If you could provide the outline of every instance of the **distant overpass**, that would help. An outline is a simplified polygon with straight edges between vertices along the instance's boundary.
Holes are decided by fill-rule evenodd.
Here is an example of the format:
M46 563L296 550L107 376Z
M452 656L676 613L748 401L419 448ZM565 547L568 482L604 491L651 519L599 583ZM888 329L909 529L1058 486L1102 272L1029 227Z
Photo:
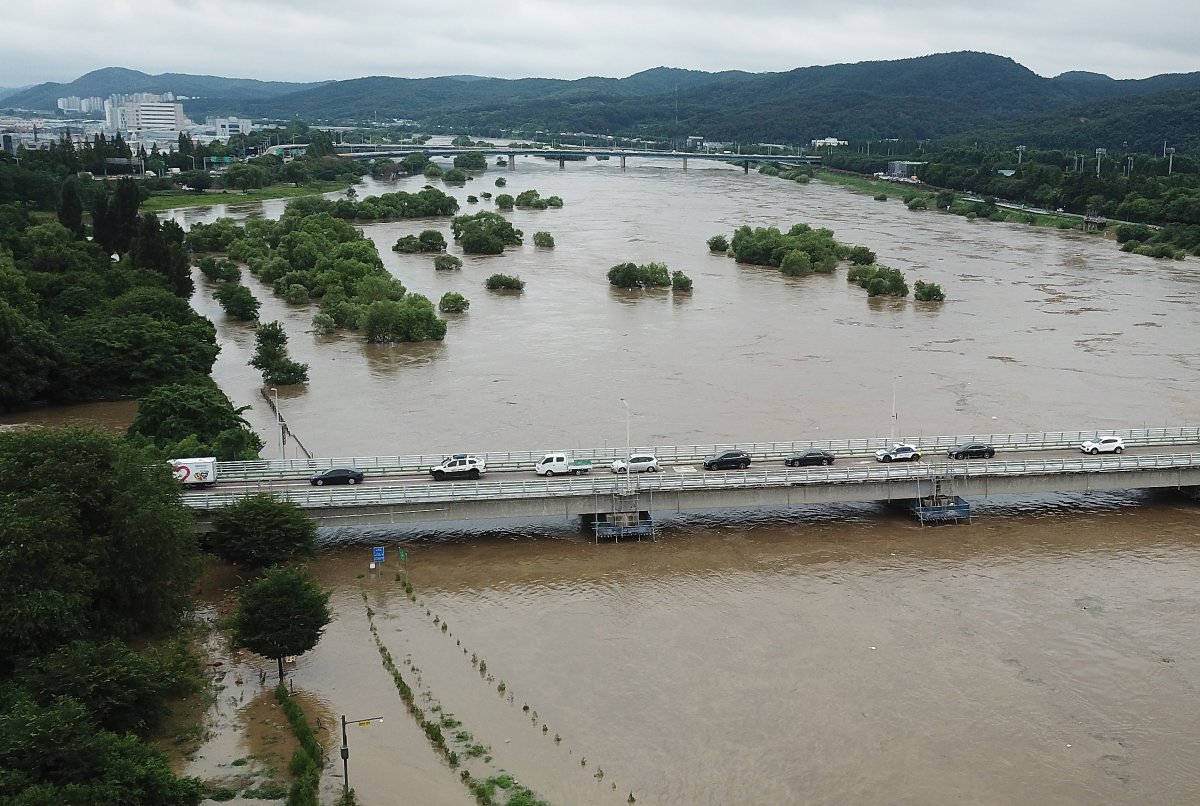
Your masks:
M468 153L481 153L488 157L504 156L510 170L515 170L515 156L530 156L559 161L560 167L565 167L566 162L576 161L581 157L618 159L623 170L626 166L626 158L654 158L680 161L686 171L688 160L708 160L740 165L747 172L750 163L767 162L792 165L821 165L821 156L682 152L671 150L642 150L605 147L563 147L549 148L533 146L516 147L488 145L484 147L344 144L333 146L338 155L361 161L383 158L402 159L414 153L423 153L431 157L453 157ZM303 153L304 145L283 145L268 147L266 154L288 154Z

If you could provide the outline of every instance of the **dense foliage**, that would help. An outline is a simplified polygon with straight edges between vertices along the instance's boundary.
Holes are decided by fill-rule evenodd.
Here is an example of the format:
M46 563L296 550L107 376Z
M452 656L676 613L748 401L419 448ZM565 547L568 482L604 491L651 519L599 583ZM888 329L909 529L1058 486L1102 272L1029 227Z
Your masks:
M525 283L519 277L502 274L493 274L486 279L485 283L485 287L490 290L514 290L518 291L523 290Z
M534 245L538 247L549 248L553 248L555 245L555 241L551 233L544 231L539 231L534 233L533 238Z
M232 639L236 646L244 647L264 657L277 660L280 681L283 677L282 659L286 656L299 655L315 647L332 617L328 606L329 594L310 580L302 568L277 568L267 570L264 577L243 587L239 593L237 610L231 619Z
M160 384L208 375L217 354L214 326L191 309L185 298L192 282L180 260L182 241L175 225L158 227L138 220L135 206L121 227L122 235L105 236L123 243L126 250L116 262L94 241L81 240L58 221L35 224L21 206L0 206L0 330L5 337L0 343L0 409L16 408L37 400L69 402L137 396ZM104 204L110 212L118 205Z
M401 236L393 246L391 250L402 253L428 253L445 251L447 243L442 233L436 230L426 229L418 235L411 235Z
M457 292L446 292L439 301L438 307L440 311L450 313L460 313L465 312L469 309L470 303L466 297Z
M669 269L665 264L653 262L641 265L630 262L625 262L614 266L608 270L607 276L610 284L616 287L629 289L636 288L659 287L671 287L671 277Z
M295 361L289 358L286 347L288 338L282 324L277 321L258 325L256 332L256 351L249 364L261 371L264 384L271 386L280 386L306 383L308 379L307 365Z
M785 233L774 227L752 229L746 224L736 230L729 247L737 262L777 267L788 275L801 275L816 272L828 273L834 270L840 261L847 253L848 249L834 240L832 231L824 228L814 229L809 225L801 223L795 225Z
M295 504L277 499L268 493L246 497L218 511L213 518L213 530L207 537L207 548L220 557L252 572L257 572L265 568L315 556L316 550L316 523Z
M492 255L501 254L506 246L516 246L522 243L523 234L521 230L515 229L507 219L496 213L488 211L482 211L473 215L458 215L452 220L451 227L454 238L460 245L465 254L479 254Z
M854 283L867 290L869 296L885 296L906 297L909 291L907 284L901 272L897 269L874 265L857 265L851 267L847 273L847 280Z
M199 781L175 777L162 754L141 741L166 716L165 697L193 682L187 662L177 648L145 645L145 638L176 625L186 604L186 590L199 571L199 556L188 513L178 502L178 489L165 464L130 443L90 430L30 430L0 434L0 591L0 640L5 648L0 657L0 801L7 803L147 803L194 806L202 795ZM142 651L129 648L136 640Z
M403 284L388 273L374 244L360 229L329 211L329 206L370 204L374 198L358 203L343 199L336 202L307 197L293 201L278 221L251 220L243 227L224 219L198 231L198 241L211 248L224 248L232 259L244 262L252 274L272 286L275 293L295 305L320 299L321 310L314 319L314 327L322 333L338 327L368 331L367 340L416 340L444 338L445 326L426 297L408 294ZM422 206L425 201L439 209L452 209L442 203L442 192L427 188L418 194L387 194L397 203L404 197L415 205L409 210L428 209ZM424 230L414 240L400 239L403 249L411 242L418 251L434 251L445 246L445 237L435 229ZM278 384L303 382L308 375L289 364L284 372L273 372L267 383ZM270 354L254 365L263 370L272 365Z
M250 407L235 408L211 378L207 377L188 383L168 384L154 388L139 399L137 413L128 430L130 438L153 447L162 458L213 456L222 461L248 460L257 458L264 444L240 415Z

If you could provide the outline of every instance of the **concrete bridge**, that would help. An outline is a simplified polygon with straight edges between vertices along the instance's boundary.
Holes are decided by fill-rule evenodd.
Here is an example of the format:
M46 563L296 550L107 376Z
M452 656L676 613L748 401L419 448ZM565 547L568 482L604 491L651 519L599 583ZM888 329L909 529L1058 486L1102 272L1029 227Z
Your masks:
M740 165L746 173L751 163L766 162L793 165L821 165L821 156L713 153L583 147L491 146L462 147L456 146L403 146L342 143L333 146L337 155L361 161L380 159L402 159L414 153L424 153L431 157L451 157L476 151L488 157L504 156L509 170L516 170L516 156L532 156L558 161L560 168L565 168L566 163L587 157L619 159L621 168L626 170L626 158L652 158L679 161L686 172L689 159L717 161ZM265 153L278 154L290 154L303 153L304 145L282 145L269 147Z
M861 457L880 440L768 443L737 446L751 454L756 464L744 471L706 472L691 466L705 455L736 446L662 447L654 450L667 472L618 477L599 463L589 476L548 478L534 477L531 469L540 452L487 454L489 471L480 481L433 483L427 477L402 478L436 463L442 457L422 456L221 464L217 472L223 487L187 494L183 500L196 510L198 527L204 529L214 511L255 492L269 492L300 505L323 526L382 524L403 525L481 519L586 518L601 513L647 512L661 514L727 508L781 509L839 502L908 501L938 494L978 499L999 495L1107 491L1147 488L1190 489L1200 487L1200 428L1188 427L1104 432L1059 432L981 437L937 437L920 440L926 456L918 463L882 464ZM307 474L332 466L355 466L369 474L364 485L336 488L307 486ZM832 450L839 458L833 467L783 468L782 455L812 446ZM1124 437L1130 451L1121 455L1097 457L1077 453L1080 440L1113 433ZM945 457L946 449L966 441L988 441L1001 451L993 460L953 461ZM574 451L574 455L601 461L625 454L620 449ZM1072 449L1075 455L1051 456Z

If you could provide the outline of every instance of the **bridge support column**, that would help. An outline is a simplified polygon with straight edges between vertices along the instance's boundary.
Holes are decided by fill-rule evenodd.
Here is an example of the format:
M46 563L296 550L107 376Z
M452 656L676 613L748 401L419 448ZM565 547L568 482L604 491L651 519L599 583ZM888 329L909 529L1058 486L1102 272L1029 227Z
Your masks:
M516 154L509 154L507 162L508 162L508 169L511 171L515 171L516 167Z
M682 159L683 171L686 173L688 169L688 164L687 157L683 157Z
M560 170L565 169L565 156L561 155L559 157L559 164Z
M626 158L623 154L620 158L620 163L622 172L624 172L626 168Z
M749 161L747 161L749 160L743 161L743 166L744 174L748 174L749 165Z

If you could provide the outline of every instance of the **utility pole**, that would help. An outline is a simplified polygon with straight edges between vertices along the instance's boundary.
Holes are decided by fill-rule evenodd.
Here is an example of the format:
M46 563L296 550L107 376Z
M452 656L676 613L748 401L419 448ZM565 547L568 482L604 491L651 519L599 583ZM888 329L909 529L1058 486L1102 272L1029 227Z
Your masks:
M1168 158L1168 175L1172 174L1173 164L1173 156L1175 152L1175 148L1173 147L1164 149Z
M1018 154L1018 165L1022 164L1023 154L1026 152L1027 148L1025 145L1020 145L1015 148Z
M1097 148L1095 152L1097 160L1096 167L1096 177L1099 178L1101 171L1101 159L1107 152L1107 148Z

